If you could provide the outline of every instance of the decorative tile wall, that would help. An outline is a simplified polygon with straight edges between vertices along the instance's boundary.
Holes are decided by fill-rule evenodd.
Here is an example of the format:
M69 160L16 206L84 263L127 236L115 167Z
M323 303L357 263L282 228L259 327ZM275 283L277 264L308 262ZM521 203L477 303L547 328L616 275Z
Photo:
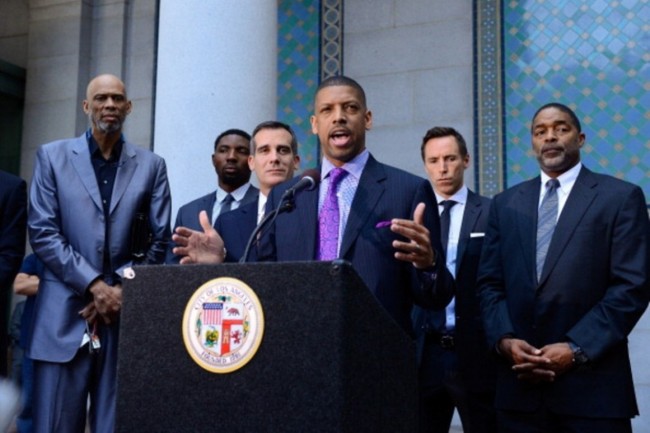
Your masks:
M580 119L587 138L582 154L584 163L594 171L604 172L643 186L646 196L650 199L650 2L646 0L565 0L559 1L526 0L503 2L504 92L505 112L506 186L510 186L535 176L539 173L538 165L530 150L530 120L536 109L548 102L557 101L572 107Z
M278 14L278 72L277 95L278 101L277 116L279 120L289 124L295 130L299 143L299 153L302 159L301 164L301 169L312 168L318 164L319 151L316 137L311 132L309 117L313 110L313 95L319 83L320 71L319 51L320 43L320 0L280 0Z

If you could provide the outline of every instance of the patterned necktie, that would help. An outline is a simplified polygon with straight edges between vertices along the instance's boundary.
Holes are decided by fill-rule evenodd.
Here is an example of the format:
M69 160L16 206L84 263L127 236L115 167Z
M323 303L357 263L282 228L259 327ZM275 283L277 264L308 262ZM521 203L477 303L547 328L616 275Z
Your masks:
M347 173L343 168L335 168L330 172L329 179L329 184L326 196L319 215L319 231L318 260L332 260L337 258L338 252L339 228L340 218L337 194L337 188L343 178Z
M227 195L222 202L219 214L219 216L231 210L232 204L234 200L234 198L231 194L227 194Z
M457 202L453 200L445 200L439 203L443 206L443 210L440 216L441 237L441 241L444 253L446 254L449 239L450 219L450 213L451 209Z
M536 267L538 280L539 282L549 246L556 224L558 213L558 202L557 189L560 185L558 179L550 179L546 184L547 191L543 199L540 207L538 213L537 240L536 259Z

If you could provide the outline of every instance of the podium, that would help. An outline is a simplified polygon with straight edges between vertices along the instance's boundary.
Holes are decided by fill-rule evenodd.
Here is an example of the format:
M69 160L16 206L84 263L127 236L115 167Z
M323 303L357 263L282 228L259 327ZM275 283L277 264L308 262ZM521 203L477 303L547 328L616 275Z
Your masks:
M331 432L412 432L417 430L417 375L414 343L381 306L347 262L338 260L331 262L305 262L135 267L135 278L124 283L118 362L117 432L246 432L302 433ZM208 281L220 277L240 279L254 290L263 308L265 326L263 339L254 357L239 370L223 374L211 372L198 365L187 351L183 339L182 325L185 308L195 291Z

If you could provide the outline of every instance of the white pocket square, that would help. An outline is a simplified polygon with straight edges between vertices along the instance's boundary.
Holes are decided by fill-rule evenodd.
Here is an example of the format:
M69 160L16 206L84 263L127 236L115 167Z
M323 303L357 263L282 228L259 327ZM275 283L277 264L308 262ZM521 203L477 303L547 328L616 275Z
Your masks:
M472 232L474 233L470 233L470 238L474 238L483 237L485 236L485 233L483 232Z

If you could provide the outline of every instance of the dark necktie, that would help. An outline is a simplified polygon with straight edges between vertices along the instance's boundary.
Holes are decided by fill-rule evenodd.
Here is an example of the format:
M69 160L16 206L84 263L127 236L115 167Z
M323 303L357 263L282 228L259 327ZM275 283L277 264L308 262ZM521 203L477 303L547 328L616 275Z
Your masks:
M227 194L227 195L222 202L219 214L219 216L231 210L232 206L233 201L234 203L234 198L231 194Z
M440 216L441 240L443 250L446 254L447 250L447 246L449 241L450 217L450 213L451 209L457 202L453 200L445 200L439 203L443 206L443 210Z
M318 260L332 260L338 257L338 244L340 217L337 193L337 189L340 182L347 173L343 168L335 168L330 173L327 194L319 215L319 233Z
M537 238L536 257L536 268L538 280L539 281L549 246L556 224L558 213L558 202L557 189L560 185L558 179L550 179L546 184L547 190L538 212Z

